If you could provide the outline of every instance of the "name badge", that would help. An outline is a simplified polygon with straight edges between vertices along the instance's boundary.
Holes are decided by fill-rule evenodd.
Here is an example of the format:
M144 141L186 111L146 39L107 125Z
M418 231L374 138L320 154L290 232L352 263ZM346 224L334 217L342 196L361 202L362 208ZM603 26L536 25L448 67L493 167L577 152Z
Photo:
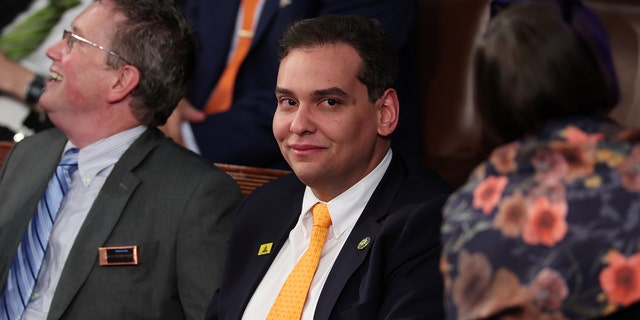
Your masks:
M124 266L139 265L139 253L138 246L121 246L119 247L102 247L98 248L99 252L99 266Z

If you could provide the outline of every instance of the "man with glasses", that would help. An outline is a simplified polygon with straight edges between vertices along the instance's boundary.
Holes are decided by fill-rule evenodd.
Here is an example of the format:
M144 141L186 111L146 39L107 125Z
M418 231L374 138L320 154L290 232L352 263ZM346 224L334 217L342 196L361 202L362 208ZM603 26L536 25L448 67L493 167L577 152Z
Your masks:
M18 141L37 132L50 128L52 124L37 104L38 99L42 91L50 63L44 52L51 45L59 40L60 34L83 9L93 2L92 0L10 0L3 3L0 18L0 71L0 136L0 140L13 140Z
M47 49L46 54L52 61L49 78L39 102L56 127L25 139L14 146L0 173L0 319L201 319L218 280L230 218L242 198L234 181L203 158L179 146L163 136L156 126L164 123L184 92L195 41L186 20L171 2L158 0L97 0L83 11L63 33L62 40Z
M66 40L69 53L74 45L78 40L84 43L97 48L104 51L109 54L123 61L128 64L133 64L115 52L84 38L68 30L63 30L63 40Z

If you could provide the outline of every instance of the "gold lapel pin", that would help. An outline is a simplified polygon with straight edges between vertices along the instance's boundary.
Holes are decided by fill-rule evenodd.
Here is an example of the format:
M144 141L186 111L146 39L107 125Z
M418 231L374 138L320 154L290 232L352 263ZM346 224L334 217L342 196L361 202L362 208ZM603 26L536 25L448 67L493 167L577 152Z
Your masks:
M273 242L271 242L267 243L261 244L258 252L258 256L265 255L270 253L272 248Z
M372 241L371 237L368 236L364 238L358 243L357 248L358 250L362 250L366 248L371 242Z

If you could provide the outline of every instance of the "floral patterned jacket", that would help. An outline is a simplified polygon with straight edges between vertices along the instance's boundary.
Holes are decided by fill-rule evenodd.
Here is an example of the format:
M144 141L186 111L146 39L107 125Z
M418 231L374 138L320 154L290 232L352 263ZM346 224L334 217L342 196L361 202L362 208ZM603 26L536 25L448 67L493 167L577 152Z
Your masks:
M520 310L519 319L586 319L608 314L640 301L640 140L637 132L623 129L608 119L591 117L558 121L547 125L536 134L495 149L487 161L477 168L464 186L452 194L445 206L442 233L444 247L440 267L445 280L447 314L449 319L479 319Z

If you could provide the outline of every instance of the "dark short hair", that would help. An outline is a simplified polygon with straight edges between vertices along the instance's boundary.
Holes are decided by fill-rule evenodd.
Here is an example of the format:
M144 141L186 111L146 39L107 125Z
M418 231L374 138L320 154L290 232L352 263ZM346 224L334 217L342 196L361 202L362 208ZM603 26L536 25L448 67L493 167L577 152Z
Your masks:
M475 83L475 101L481 118L504 139L511 140L532 132L546 121L555 118L608 113L619 101L619 90L606 31L594 14L578 1L549 0L514 1L491 19L487 29L476 44L474 73Z
M125 19L116 26L110 47L128 61L139 69L141 75L139 84L133 92L131 105L133 113L142 124L150 126L155 126L164 124L185 92L187 84L191 76L191 67L194 62L194 54L196 43L192 29L180 9L170 0L95 0L99 1L112 1L115 5L115 11L124 15ZM126 62L114 57L110 57L107 63L115 68Z
M318 17L296 21L285 31L280 43L280 57L284 58L291 50L299 48L339 44L345 44L354 48L363 62L357 78L367 87L369 100L373 102L380 98L386 89L396 87L398 64L398 59L390 41L377 21L373 19L350 15L326 15Z

